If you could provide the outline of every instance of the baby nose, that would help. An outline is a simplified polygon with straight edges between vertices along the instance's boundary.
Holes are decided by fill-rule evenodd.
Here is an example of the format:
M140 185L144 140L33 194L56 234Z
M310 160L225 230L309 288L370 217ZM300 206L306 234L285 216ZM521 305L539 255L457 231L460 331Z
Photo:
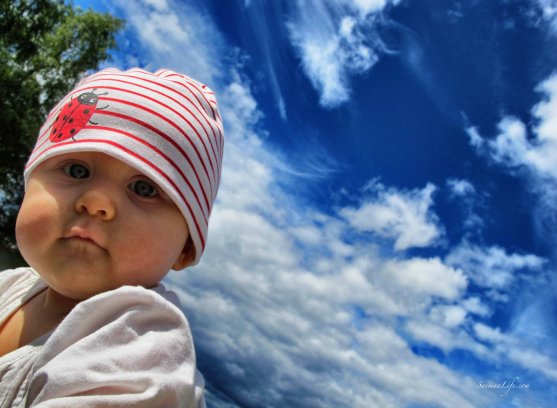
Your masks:
M98 217L104 221L110 221L116 216L116 208L114 203L108 194L97 189L93 189L85 192L76 200L75 207L78 214L87 214Z

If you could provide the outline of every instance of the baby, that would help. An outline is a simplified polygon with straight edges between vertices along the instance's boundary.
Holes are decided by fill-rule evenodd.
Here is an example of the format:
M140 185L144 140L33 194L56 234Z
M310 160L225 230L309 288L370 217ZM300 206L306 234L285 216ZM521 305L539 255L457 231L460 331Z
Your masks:
M84 79L51 112L42 128L24 172L26 192L17 218L16 235L20 252L31 267L0 272L0 407L204 407L203 378L196 368L192 336L176 296L158 283L170 269L179 270L198 262L205 246L209 217L220 180L223 146L223 128L214 94L208 87L184 75L167 70L151 73L138 69L123 72L108 68Z

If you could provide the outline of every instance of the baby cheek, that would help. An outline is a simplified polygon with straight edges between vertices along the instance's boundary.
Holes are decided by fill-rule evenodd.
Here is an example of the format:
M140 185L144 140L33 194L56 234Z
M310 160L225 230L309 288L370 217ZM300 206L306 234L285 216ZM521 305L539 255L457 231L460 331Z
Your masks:
M136 235L137 238L129 243L128 250L129 260L133 259L136 264L141 265L159 273L164 273L168 272L176 261L182 249L184 244L179 234L177 234L170 228L157 228L158 226L141 234Z
M25 197L17 217L16 226L16 236L19 247L22 247L39 242L56 231L57 209L57 205L50 200L34 195Z
M134 249L130 248L130 252L134 254L130 258L134 259L138 264L147 266L148 265L155 270L166 272L172 264L175 251L172 244L169 244L167 238L162 234L168 234L168 231L161 234L156 231L152 231L144 235L139 239L135 241Z

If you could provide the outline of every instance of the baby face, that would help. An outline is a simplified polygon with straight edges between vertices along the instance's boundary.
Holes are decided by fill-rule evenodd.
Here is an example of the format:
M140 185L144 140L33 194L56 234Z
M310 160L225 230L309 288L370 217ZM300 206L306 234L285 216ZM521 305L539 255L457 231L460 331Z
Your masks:
M184 251L189 232L185 219L172 200L143 174L119 160L102 153L92 152L62 154L49 159L39 165L29 177L23 202L17 219L16 234L19 249L26 260L56 292L72 299L83 300L93 295L125 285L153 286L161 280L170 269L182 269L189 261L189 254Z

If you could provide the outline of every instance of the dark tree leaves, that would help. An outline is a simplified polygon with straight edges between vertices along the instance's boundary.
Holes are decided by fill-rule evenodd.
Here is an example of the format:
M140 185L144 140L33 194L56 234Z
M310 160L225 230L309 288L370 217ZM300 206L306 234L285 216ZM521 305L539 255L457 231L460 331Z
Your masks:
M0 0L0 108L0 247L15 252L14 228L17 211L23 195L23 184L22 173L24 165L36 139L41 124L54 104L69 91L86 71L96 69L101 62L109 58L108 51L116 45L115 37L124 22L109 15L73 7L71 3L53 0Z

